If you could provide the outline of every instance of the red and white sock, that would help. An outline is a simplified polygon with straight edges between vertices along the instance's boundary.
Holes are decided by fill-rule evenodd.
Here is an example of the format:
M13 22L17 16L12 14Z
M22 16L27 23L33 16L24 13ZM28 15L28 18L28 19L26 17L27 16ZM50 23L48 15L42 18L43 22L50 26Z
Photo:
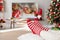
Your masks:
M40 23L40 22L35 20L34 22L31 21L27 22L28 27L29 27L34 34L40 35L40 32L43 30L48 31L50 29L45 27Z

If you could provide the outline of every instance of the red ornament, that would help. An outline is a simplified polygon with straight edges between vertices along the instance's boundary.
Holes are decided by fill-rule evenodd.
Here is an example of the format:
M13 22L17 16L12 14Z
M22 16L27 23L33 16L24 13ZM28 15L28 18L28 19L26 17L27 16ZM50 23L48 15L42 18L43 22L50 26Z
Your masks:
M55 2L57 0L52 0Z
M39 10L34 12L35 14L43 16L42 15L42 9L40 8Z
M53 13L55 12L50 12L51 15L55 14Z
M42 15L42 9L40 7L38 14L41 15Z
M21 10L16 10L12 12L12 17L17 18L19 18L21 12L19 11Z
M48 16L47 17L48 19Z
M33 12L38 15L38 11Z
M0 0L0 11L4 10L3 9L3 0Z
M0 11L2 11L3 7L3 6L0 5Z
M55 18L55 19L59 17L57 16L53 18Z
M59 6L59 3L57 3L56 6Z
M47 19L50 20L50 17L47 16Z
M60 8L59 9L60 11Z
M38 19L42 20L42 9L40 8L37 12L36 10L37 18L38 18L37 21Z

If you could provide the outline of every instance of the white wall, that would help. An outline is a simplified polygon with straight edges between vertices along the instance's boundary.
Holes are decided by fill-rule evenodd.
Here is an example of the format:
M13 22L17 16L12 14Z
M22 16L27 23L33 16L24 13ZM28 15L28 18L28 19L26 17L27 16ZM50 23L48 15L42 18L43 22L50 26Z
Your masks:
M40 6L43 10L44 19L46 14L47 13L45 13L49 5L51 0L5 0L5 10L4 15L5 13L5 18L10 18L12 13L12 3L15 2L19 2L17 3L24 2L35 2L39 4L39 8ZM0 15L1 17L1 13Z

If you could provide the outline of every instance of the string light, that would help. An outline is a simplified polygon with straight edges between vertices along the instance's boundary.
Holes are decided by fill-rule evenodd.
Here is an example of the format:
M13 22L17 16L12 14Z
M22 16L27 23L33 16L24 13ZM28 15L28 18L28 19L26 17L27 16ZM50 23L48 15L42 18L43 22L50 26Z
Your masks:
M59 2L59 0L56 1Z

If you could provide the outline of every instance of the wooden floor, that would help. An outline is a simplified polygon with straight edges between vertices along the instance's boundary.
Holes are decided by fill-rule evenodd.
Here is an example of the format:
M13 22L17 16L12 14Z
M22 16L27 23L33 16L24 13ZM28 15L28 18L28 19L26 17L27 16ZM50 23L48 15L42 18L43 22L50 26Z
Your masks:
M0 33L0 40L19 40L17 38L22 35L27 33L31 33L29 31L19 30L17 31L12 31L8 32Z

